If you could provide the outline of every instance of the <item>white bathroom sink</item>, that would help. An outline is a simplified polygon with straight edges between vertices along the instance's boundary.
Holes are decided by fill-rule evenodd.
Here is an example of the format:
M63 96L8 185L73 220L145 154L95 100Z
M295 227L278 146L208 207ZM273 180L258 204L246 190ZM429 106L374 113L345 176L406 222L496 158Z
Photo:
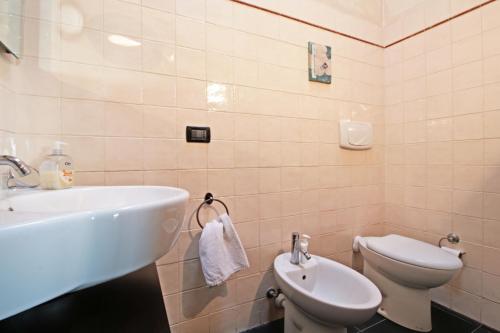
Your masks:
M374 315L382 299L381 295L377 287L369 280L361 274L346 266L331 260L318 256L314 256L306 262L296 265L290 263L290 252L277 256L274 261L274 271L277 282L285 296L307 314L322 322L334 325L350 326L363 323Z
M78 187L64 190L50 191L39 190L14 192L0 202L0 320L18 313L68 292L84 288L116 278L148 265L167 253L177 240L183 220L186 205L189 195L187 191L178 188L146 186L118 187Z

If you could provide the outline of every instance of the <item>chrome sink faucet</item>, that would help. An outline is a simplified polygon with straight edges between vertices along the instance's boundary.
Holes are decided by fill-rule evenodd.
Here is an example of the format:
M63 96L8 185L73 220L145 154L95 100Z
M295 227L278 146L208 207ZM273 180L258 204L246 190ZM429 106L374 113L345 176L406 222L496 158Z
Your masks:
M39 185L39 180L38 171L20 159L14 156L6 155L0 155L0 166L5 165L10 167L8 180L7 185L8 188L21 187L35 187ZM22 177L21 180L16 177L12 171L12 169L19 175ZM27 177L31 175L34 177Z
M291 256L290 263L296 265L300 264L301 253L307 260L311 259L311 255L306 251L301 249L300 240L300 236L298 232L293 232L292 235L291 252Z

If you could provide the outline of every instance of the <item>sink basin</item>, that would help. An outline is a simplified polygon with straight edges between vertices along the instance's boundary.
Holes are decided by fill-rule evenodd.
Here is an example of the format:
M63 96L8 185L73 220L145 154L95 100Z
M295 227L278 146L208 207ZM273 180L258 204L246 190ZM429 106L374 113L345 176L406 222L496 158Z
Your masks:
M189 193L179 188L147 186L126 186L121 187L77 187L70 189L54 191L33 190L16 192L0 201L0 320L18 313L68 292L88 287L119 277L148 265L167 253L177 240L183 220Z
M274 259L274 272L276 280L284 295L301 310L318 321L327 325L336 326L350 326L363 323L374 315L382 299L380 292L374 284L363 275L344 265L322 257L313 255L311 259L302 264L296 265L290 263L290 253L283 253ZM287 320L287 308L285 304L285 323Z

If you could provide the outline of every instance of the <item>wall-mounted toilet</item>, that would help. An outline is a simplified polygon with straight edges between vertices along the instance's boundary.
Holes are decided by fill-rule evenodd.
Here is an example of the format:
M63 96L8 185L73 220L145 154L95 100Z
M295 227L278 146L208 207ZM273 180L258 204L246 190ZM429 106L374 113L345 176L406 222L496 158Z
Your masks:
M382 237L356 237L353 244L354 252L360 251L364 259L363 273L380 289L383 299L378 312L383 316L405 327L415 330L425 332L431 331L432 327L431 320L431 306L430 289L447 283L462 266L461 260L457 257L436 246L417 240L392 234Z

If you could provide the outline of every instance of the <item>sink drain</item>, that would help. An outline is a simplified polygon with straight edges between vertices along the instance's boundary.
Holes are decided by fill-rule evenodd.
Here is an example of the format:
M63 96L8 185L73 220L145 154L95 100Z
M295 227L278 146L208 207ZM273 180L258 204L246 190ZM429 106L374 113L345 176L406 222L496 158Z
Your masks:
M8 211L14 211L14 210L11 206L10 208L9 206Z

